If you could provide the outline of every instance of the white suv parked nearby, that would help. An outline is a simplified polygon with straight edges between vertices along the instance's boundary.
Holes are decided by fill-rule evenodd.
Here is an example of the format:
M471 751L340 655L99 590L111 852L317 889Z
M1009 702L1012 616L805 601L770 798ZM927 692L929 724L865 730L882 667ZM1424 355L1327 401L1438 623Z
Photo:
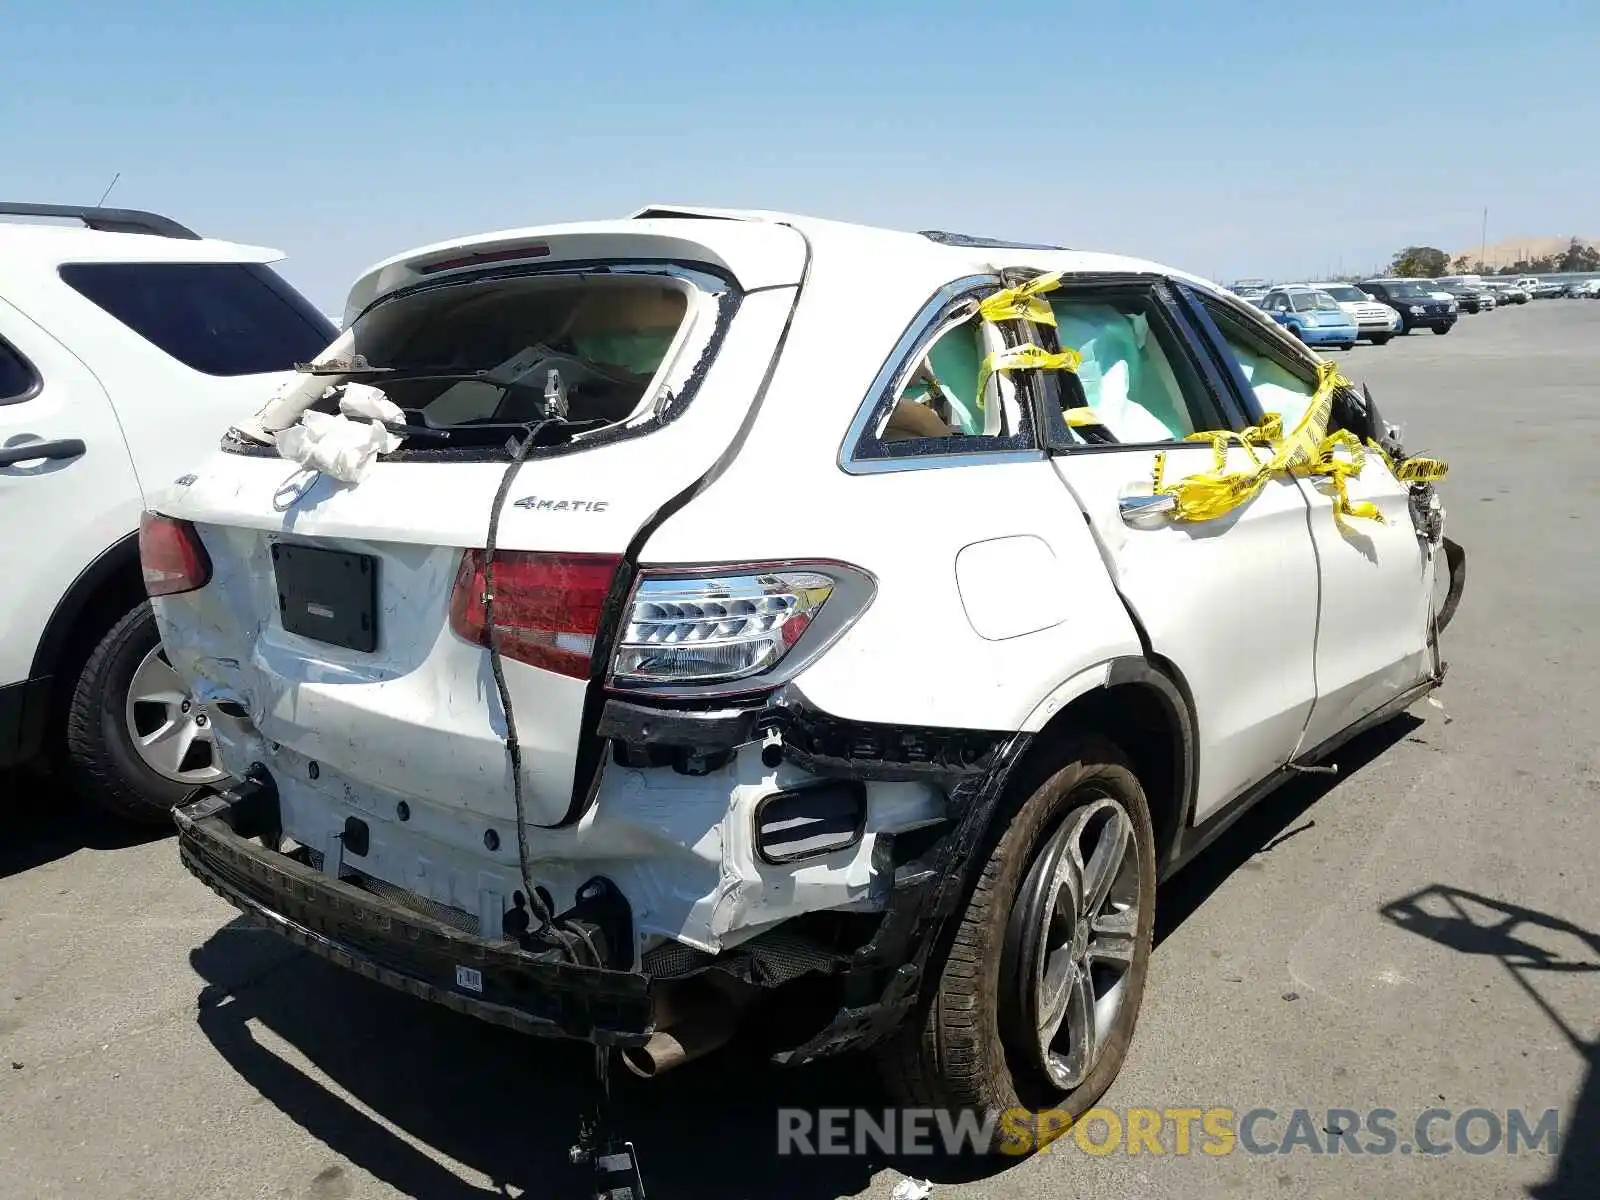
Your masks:
M0 582L0 768L52 751L88 798L126 817L170 825L173 804L223 774L212 755L208 716L194 705L163 654L141 581L136 534L146 499L214 449L232 417L295 364L325 349L337 332L267 265L283 256L275 251L202 238L163 216L126 210L0 203L0 263L0 512L4 518L11 564Z
M1433 582L1443 543L1435 464L1405 456L1369 401L1252 307L1209 283L1145 261L937 233L900 233L775 214L648 208L630 219L504 232L427 247L379 264L353 286L341 339L160 500L145 522L145 570L172 663L217 712L217 747L240 782L177 810L182 861L215 890L290 939L381 982L512 1028L615 1046L646 1077L721 1045L755 1009L781 1063L872 1046L903 1098L994 1113L1018 1104L1083 1111L1120 1069L1150 963L1156 886L1268 790L1437 687L1445 670L1436 636L1460 590L1436 610Z

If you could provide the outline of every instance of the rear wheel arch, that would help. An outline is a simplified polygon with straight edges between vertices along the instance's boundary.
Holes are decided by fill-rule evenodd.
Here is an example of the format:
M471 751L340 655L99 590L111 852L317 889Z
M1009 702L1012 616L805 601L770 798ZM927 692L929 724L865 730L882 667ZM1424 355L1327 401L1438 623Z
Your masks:
M51 711L58 712L76 684L77 675L102 638L119 620L147 599L140 571L137 532L131 532L111 545L82 570L57 603L35 650L32 673L33 677L52 677Z
M1088 735L1097 735L1111 742L1127 756L1145 791L1155 829L1158 873L1175 856L1182 832L1192 812L1198 741L1192 701L1178 671L1163 660L1129 656L1110 661L1103 685L1088 690L1062 706L1032 738L1025 757L1015 772L1016 790L1023 795L1031 791L1030 781L1050 772L1062 748ZM1004 821L1008 813L1001 811L996 820Z

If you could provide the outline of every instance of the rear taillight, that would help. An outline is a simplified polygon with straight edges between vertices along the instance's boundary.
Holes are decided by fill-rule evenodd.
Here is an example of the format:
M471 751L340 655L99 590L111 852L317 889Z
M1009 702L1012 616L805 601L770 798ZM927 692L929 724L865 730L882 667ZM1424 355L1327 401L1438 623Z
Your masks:
M142 572L147 594L152 597L174 595L199 589L210 581L211 563L195 528L190 522L147 511L142 515L139 533L139 548Z
M497 551L494 561L494 617L503 656L577 679L588 679L603 606L621 562L620 556ZM463 556L451 601L450 624L458 636L488 647L484 599L486 589L483 551L469 549Z
M660 694L738 694L770 689L794 677L839 637L860 616L875 595L875 581L864 571L838 562L793 562L680 572L646 569L635 584L617 635L608 680L613 689Z

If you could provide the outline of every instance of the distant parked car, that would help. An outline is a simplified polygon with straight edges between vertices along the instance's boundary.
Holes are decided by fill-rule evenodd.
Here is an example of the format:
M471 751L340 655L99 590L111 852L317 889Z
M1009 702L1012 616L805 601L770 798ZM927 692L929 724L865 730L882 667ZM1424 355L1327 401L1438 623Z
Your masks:
M1345 349L1352 348L1360 335L1356 319L1342 307L1336 299L1325 291L1309 287L1279 287L1266 292L1260 306L1273 320L1282 325L1307 345L1336 346Z
M1567 296L1588 299L1600 298L1600 279L1590 279L1570 286L1567 292Z
M1400 335L1408 334L1415 328L1429 327L1438 335L1448 334L1460 315L1452 308L1451 301L1435 298L1426 284L1434 282L1391 278L1367 280L1358 284L1360 289L1394 309L1401 318Z
M1231 285L1227 290L1248 302L1254 303L1266 294L1270 286L1263 281L1255 280L1241 280Z
M1446 294L1457 303L1459 310L1474 314L1492 309L1495 305L1495 299L1492 293L1478 286L1460 282L1448 281L1439 281L1438 290L1434 295Z
M1352 284L1341 282L1308 283L1305 287L1324 292L1333 297L1340 307L1356 321L1360 337L1376 345L1385 345L1400 327L1400 319L1395 310L1371 297Z

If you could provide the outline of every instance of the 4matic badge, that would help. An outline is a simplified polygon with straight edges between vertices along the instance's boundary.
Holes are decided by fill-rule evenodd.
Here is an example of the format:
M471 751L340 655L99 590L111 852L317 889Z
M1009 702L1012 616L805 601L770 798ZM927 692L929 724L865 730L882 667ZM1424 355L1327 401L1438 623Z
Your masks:
M585 499L556 499L533 496L525 496L513 502L515 507L531 511L603 513L607 511L609 502L605 500Z

